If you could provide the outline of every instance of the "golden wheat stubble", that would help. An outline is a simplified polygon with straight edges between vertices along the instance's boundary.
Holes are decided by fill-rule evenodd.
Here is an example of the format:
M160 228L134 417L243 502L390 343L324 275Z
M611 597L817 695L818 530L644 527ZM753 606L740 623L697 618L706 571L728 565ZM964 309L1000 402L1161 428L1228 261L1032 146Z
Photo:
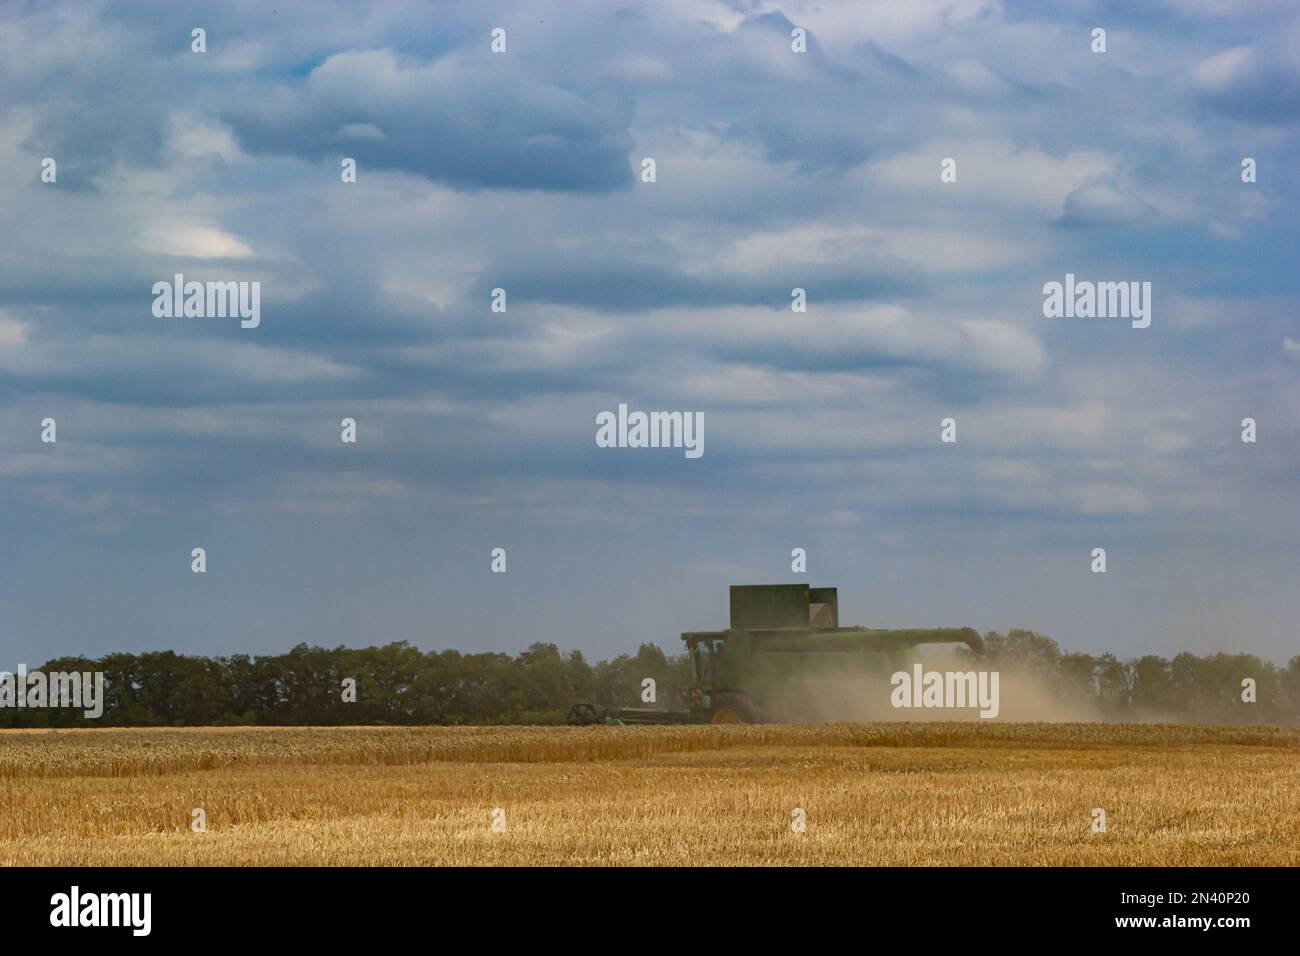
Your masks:
M1116 864L1123 865L1300 865L1300 729L1273 727L1196 727L1181 725L885 723L779 727L686 727L264 728L0 732L0 863L26 865L430 865L434 864L657 865L727 864L932 865ZM1092 833L1093 809L1106 810L1107 832ZM191 830L193 809L204 809L208 832ZM790 828L794 809L804 810L806 832ZM494 808L503 811L504 832L492 830Z

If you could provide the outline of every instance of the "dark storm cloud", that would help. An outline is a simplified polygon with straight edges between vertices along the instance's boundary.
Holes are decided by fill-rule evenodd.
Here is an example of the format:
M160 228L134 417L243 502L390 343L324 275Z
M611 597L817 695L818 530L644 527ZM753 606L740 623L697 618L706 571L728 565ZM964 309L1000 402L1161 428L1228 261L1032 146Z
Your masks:
M265 99L238 104L223 111L245 148L254 152L288 153L310 158L350 156L371 167L403 170L459 187L601 192L631 186L631 171L627 156L631 142L626 130L626 108L550 84L537 83L511 66L510 58L483 51L479 57L461 56L456 62L406 63L386 49L334 55L297 84L282 86Z

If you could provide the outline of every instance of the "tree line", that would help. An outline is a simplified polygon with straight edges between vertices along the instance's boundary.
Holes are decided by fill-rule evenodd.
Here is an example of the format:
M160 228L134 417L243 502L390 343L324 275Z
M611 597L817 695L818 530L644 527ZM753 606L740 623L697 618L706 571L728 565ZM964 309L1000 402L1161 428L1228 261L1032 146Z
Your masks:
M1113 654L1093 655L1063 652L1054 640L1031 631L1013 629L1004 635L993 632L985 636L984 666L1028 672L1059 701L1090 703L1103 719L1185 721L1201 723L1257 723L1292 724L1300 721L1300 655L1291 658L1285 668L1254 655L1218 653L1203 657L1186 651L1168 659L1153 654L1124 660Z
M171 651L109 654L101 658L59 657L42 665L41 672L103 672L104 716L91 721L74 709L0 707L0 727L408 724L553 724L563 722L572 703L588 702L605 707L640 705L643 678L654 678L659 704L672 707L692 682L687 655L667 655L656 645L642 644L636 653L590 664L580 651L562 652L555 644L535 643L519 654L421 651L405 642L355 649L299 645L280 655L184 656ZM1300 719L1300 655L1283 667L1249 654L1146 656L1132 659L1063 652L1055 641L1029 630L986 634L986 652L979 666L1027 671L1058 699L1091 702L1103 717L1116 720L1183 720L1207 723L1293 723ZM1254 681L1254 703L1243 702L1244 680ZM345 700L345 681L355 681L354 701Z

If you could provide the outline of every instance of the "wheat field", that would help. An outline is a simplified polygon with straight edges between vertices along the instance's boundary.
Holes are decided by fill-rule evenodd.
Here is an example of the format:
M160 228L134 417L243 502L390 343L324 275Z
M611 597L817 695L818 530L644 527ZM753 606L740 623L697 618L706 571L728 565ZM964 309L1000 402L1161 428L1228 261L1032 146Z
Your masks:
M1272 727L1198 727L1178 725L891 723L788 726L155 729L0 732L0 864L11 865L1107 865L1300 865L1300 729ZM1105 810L1105 832L1093 832L1096 808ZM194 809L203 810L206 832L193 830Z

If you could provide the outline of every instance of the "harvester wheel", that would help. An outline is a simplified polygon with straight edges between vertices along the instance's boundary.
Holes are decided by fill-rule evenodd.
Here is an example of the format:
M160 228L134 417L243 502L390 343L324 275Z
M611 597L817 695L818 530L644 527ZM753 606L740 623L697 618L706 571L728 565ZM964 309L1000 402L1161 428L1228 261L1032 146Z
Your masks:
M714 696L713 707L710 713L710 723L714 724L737 723L759 723L759 717L757 709L749 699L741 694L733 694L725 693Z

